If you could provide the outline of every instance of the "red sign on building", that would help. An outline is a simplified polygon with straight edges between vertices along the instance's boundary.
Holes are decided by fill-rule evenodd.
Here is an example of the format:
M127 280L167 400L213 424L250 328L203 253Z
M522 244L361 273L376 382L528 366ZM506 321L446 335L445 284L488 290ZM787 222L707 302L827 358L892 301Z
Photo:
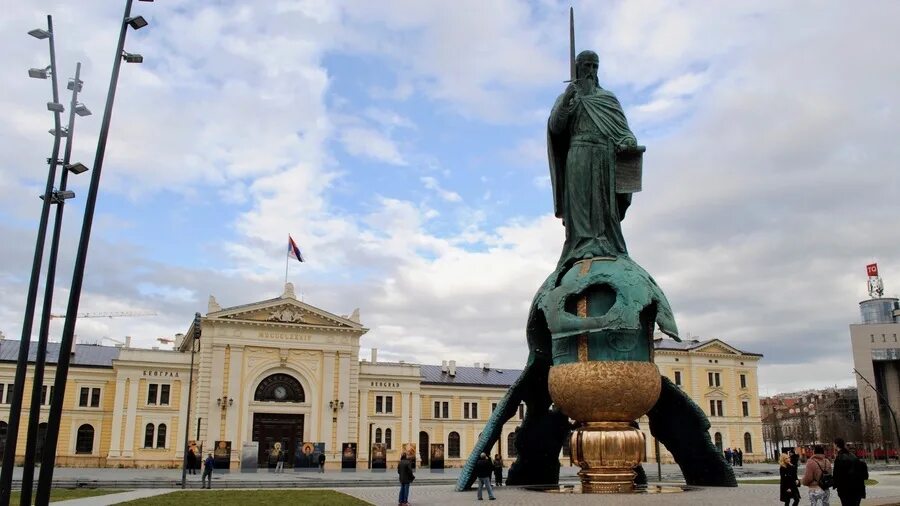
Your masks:
M877 263L871 263L873 264L868 264L866 267L867 271L867 275L870 277L877 277L878 275L878 268Z

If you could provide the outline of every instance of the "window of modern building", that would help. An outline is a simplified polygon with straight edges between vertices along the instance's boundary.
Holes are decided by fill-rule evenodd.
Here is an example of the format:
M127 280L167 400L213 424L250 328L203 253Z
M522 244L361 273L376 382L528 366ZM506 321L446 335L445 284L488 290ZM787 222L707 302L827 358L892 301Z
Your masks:
M392 448L392 429L388 428L386 428L384 434L384 442L387 450L393 449Z
M161 384L160 387L159 401L159 405L163 405L165 406L169 405L171 384Z
M464 402L463 407L463 418L468 419L478 419L478 402Z
M157 428L156 441L156 448L166 448L166 438L167 428L166 424L159 424Z
M90 454L93 452L94 434L94 428L88 424L84 424L79 427L77 431L76 442L76 454Z
M748 453L752 453L753 451L752 438L750 433L749 432L744 434L744 447L743 451Z
M746 389L747 387L746 375L744 374L740 374L740 386L742 389Z
M460 458L460 437L458 433L454 431L449 433L448 438L448 454L449 458Z
M508 434L507 439L507 456L511 458L516 458L518 455L517 450L515 445L516 439L516 434L517 433L513 432Z
M375 433L375 443L380 444L382 443L382 429L380 428L376 428Z
M93 388L91 392L91 396L90 407L100 407L101 392L101 388Z
M745 417L749 417L749 402L745 400L743 401L742 402L742 415Z
M682 376L681 371L675 371L674 374L674 382L676 386L681 386L682 384Z
M85 387L80 388L79 403L79 407L86 407L89 405L90 389L91 388Z
M155 405L157 404L159 384L152 383L148 385L148 389L147 404L150 405Z
M152 448L154 441L154 436L155 428L153 424L149 423L145 426L145 431L144 448Z

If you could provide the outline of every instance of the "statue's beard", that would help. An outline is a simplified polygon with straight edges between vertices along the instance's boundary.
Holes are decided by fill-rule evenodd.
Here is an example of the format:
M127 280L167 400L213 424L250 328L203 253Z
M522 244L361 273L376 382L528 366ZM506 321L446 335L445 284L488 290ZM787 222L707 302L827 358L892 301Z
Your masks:
M599 86L599 82L597 74L592 74L579 78L578 83L579 87L582 92L588 92L593 90Z

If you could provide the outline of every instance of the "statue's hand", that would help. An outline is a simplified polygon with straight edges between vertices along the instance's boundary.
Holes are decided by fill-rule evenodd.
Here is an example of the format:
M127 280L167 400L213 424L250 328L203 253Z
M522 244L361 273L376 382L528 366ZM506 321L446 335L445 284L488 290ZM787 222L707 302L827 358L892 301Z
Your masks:
M618 147L617 151L629 151L637 147L636 139L629 137L622 140Z

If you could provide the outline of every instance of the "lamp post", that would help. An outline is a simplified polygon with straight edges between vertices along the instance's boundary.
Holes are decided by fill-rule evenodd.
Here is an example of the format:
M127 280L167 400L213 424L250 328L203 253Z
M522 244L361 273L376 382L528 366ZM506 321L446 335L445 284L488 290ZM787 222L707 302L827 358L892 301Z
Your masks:
M33 375L33 384L22 479L21 504L31 504L31 497L34 473L35 455L37 443L39 418L42 401L42 393L44 374L55 278L65 199L58 199L54 202L57 204L49 254L44 296ZM74 132L74 122L76 114L83 116L89 115L90 111L77 101L82 84L80 77L81 62L76 64L75 78L68 83L72 93L68 121L66 142L62 161L53 160L49 163L60 163L63 167L58 194L66 191Z
M64 326L61 339L54 386L55 394L51 402L46 439L43 450L41 467L35 505L48 506L53 473L66 384L82 287L87 254L108 135L119 72L124 53L124 45L128 27L135 18L131 17L132 0L126 0L126 4L112 70L107 99L102 120L85 209L66 313L67 317ZM145 21L141 26L147 26Z
M31 77L46 79L49 72L52 88L52 102L48 103L48 109L54 112L55 132L46 185L44 193L28 292L26 298L26 304L16 369L13 384L13 394L10 404L10 411L7 429L7 437L0 474L0 504L5 505L9 503L23 398L36 299L49 214L49 208L53 195L53 189L60 144L61 111L63 107L59 104L52 16L47 15L48 30L38 29L30 31L29 35L39 39L49 39L50 65L41 72L28 71Z
M190 420L191 412L192 388L192 384L194 365L194 357L197 346L200 342L201 332L201 316L199 312L194 315L192 332L190 336L184 336L191 339L191 363L189 373L189 378L187 407L185 420ZM188 462L187 456L190 450L189 443L189 423L185 423L184 449L183 460L183 468L181 482L182 489L186 489L186 478ZM198 422L198 440L199 438L199 420Z

